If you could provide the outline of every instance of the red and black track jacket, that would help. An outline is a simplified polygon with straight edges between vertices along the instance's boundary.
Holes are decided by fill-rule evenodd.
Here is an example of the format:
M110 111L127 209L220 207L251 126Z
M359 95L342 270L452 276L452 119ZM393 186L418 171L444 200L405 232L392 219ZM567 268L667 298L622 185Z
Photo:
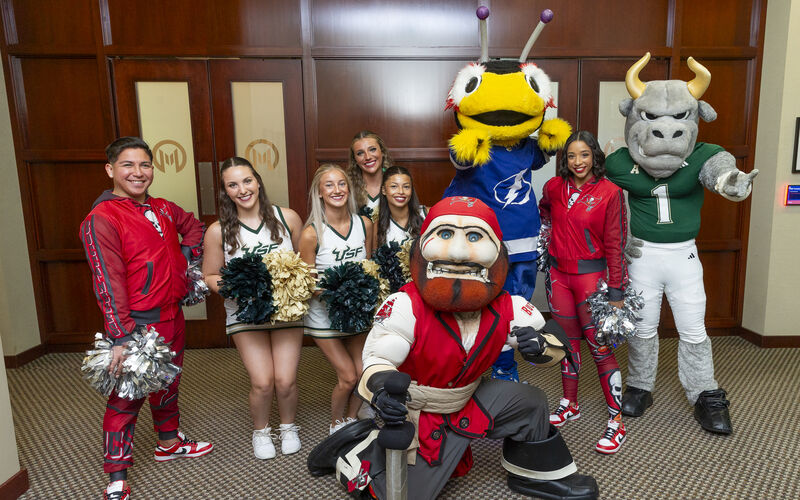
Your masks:
M186 269L189 258L201 256L204 224L174 203L160 198L148 197L142 205L131 198L117 196L106 190L95 202L92 210L81 224L80 235L92 273L93 287L104 318L106 336L119 344L127 340L135 326L174 319L180 309L180 303L187 291ZM154 223L146 218L145 213L149 208L161 229L161 235Z
M623 191L605 178L592 180L583 184L578 197L568 209L570 194L577 191L572 180L557 176L552 178L545 184L539 206L542 221L551 225L551 238L548 250L552 264L560 271L573 274L584 274L608 270L607 282L610 289L609 300L619 300L627 281L627 269L624 253L627 235L627 219Z

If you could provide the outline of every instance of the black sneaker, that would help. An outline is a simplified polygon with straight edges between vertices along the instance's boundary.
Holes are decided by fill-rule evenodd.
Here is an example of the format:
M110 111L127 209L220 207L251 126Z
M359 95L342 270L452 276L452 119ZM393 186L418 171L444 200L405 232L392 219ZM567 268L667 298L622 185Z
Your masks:
M621 403L621 411L623 415L633 417L639 417L643 415L646 409L650 407L653 403L652 392L634 387L628 386L623 393Z
M699 395L695 405L694 414L695 418L700 424L702 428L710 432L727 435L732 433L732 428L728 408L730 403L726 398L726 391L720 388L714 390L704 391Z

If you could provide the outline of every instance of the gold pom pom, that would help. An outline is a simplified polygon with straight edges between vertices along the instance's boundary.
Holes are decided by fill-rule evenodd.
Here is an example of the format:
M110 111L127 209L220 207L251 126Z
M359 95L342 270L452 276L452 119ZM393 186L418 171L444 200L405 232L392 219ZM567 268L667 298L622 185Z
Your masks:
M400 250L397 255L403 275L407 283L411 281L410 260L410 250L412 245L415 240L406 240L403 244Z
M379 306L390 294L390 285L388 281L380 275L380 266L375 261L367 259L360 262L365 273L377 279L379 284L379 299L377 303Z
M571 126L565 120L558 118L544 121L539 131L538 140L539 147L544 151L550 153L554 153L563 147L572 132Z
M450 139L449 145L459 163L472 164L477 166L482 165L488 162L490 158L491 140L487 131L475 129L463 129Z
M275 311L272 316L272 322L288 322L299 321L308 310L308 301L312 296L316 283L311 267L305 262L300 257L296 252L284 250L264 254L263 261L272 277L273 292L272 294Z

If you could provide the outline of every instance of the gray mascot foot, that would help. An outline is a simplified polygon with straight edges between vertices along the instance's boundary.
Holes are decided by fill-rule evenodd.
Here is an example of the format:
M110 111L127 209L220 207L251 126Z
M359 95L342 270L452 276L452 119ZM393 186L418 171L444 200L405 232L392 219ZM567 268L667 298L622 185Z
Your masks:
M318 477L335 472L336 462L338 457L346 453L365 438L373 430L378 428L373 420L359 420L359 421L351 423L340 429L317 445L310 453L307 460L308 469L312 476Z
M577 474L573 474L559 480L543 481L520 476L508 473L508 485L511 490L524 495L540 498L560 500L593 500L598 498L599 490L594 477Z
M622 405L621 410L624 416L639 417L643 415L646 409L650 407L653 403L652 392L634 387L628 386L624 392L622 398Z
M703 429L713 433L724 434L732 434L732 428L728 408L730 403L726 398L726 392L722 389L717 389L701 392L695 404L694 413L695 419L699 422Z

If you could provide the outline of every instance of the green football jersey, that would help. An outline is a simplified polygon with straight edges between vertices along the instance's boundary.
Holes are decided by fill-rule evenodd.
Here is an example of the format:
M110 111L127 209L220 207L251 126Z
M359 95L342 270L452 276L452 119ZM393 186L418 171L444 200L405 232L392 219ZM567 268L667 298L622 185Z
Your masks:
M607 175L610 180L628 192L628 200L631 217L630 225L633 236L648 241L660 243L671 243L685 241L695 238L700 228L700 213L704 198L704 189L699 180L699 173L704 163L712 156L724 150L721 146L703 143L697 143L682 167L669 177L661 179L654 179L643 169L634 163L627 148L621 148L607 157L606 162Z

